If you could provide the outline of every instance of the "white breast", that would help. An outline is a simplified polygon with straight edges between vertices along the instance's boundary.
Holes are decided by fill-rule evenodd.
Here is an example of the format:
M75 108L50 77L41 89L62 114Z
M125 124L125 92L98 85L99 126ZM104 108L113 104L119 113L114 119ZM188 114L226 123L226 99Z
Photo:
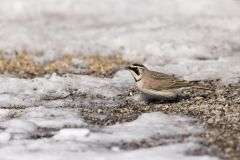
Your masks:
M148 96L155 98L172 98L177 96L180 91L181 90L163 90L157 91L159 90L148 89L143 87L143 83L140 81L138 82L137 83L137 87L142 93L147 95Z

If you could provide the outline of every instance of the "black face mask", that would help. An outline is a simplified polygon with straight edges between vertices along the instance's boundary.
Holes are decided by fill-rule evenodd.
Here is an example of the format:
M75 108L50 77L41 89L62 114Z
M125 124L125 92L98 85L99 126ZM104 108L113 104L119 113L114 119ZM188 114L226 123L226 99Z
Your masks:
M139 77L140 73L139 70L136 68L131 68Z

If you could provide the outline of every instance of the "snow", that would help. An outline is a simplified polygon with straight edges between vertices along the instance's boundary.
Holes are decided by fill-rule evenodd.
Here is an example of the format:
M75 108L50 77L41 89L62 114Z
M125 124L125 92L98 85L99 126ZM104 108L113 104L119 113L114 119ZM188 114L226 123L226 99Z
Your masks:
M79 113L74 110L69 109L65 108L48 108L41 106L40 107L28 108L23 111L22 112L23 115L22 115L21 119L26 119L30 121L35 123L38 127L51 129L57 129L65 127L80 127L85 124L80 118Z
M168 146L164 146L147 149L143 149L128 151L113 152L101 151L98 152L81 150L79 149L77 150L72 147L75 145L69 143L61 144L63 146L65 145L72 152L65 152L62 148L58 148L54 145L51 146L47 145L45 150L39 153L38 148L34 147L43 145L43 143L39 142L30 146L26 145L27 149L29 150L28 154L23 153L23 147L15 146L14 150L17 150L19 157L27 160L35 158L34 159L38 160L42 159L46 160L55 159L61 160L68 159L73 160L81 158L87 160L115 160L113 159L120 160L124 159L141 160L149 160L153 159L160 160L176 160L174 159L187 160L216 160L216 158L209 157L205 156L183 156L184 149L192 149L196 146L190 143L180 144L175 144ZM15 156L10 154L9 150L5 150L6 152L2 157L6 159L16 159ZM15 148L19 147L18 150ZM17 145L19 144L14 144Z
M174 115L170 116L159 112L157 113L147 113L142 115L136 120L131 122L98 128L90 125L80 126L80 128L66 128L62 127L59 131L54 132L54 137L38 139L31 139L30 135L34 133L28 133L37 129L34 124L33 126L32 118L28 116L24 116L20 118L25 120L17 120L18 122L12 125L4 126L9 128L5 131L0 133L2 135L0 143L3 144L9 141L7 145L2 146L0 150L0 159L7 159L16 160L20 158L25 160L32 159L39 159L43 160L54 159L75 159L78 157L85 159L107 160L116 159L136 159L140 160L155 159L163 160L167 159L171 160L177 157L181 159L214 160L217 158L206 156L200 156L186 155L185 152L190 150L197 149L198 145L194 142L173 143L171 139L169 140L169 144L157 147L129 150L122 150L117 144L123 142L129 142L146 140L155 136L160 136L164 142L164 137L169 136L178 136L192 134L192 135L201 133L204 129L200 126L197 126L192 123L195 120L187 117ZM10 136L19 132L19 127L28 132L20 132L26 135L15 141L14 139L10 139ZM12 124L12 120L10 120L5 123ZM11 135L7 132L11 129ZM114 142L115 146L111 146ZM26 129L27 125L30 128Z
M113 126L105 127L101 128L100 133L93 133L95 132L89 134L89 131L85 129L77 129L76 131L70 132L73 130L63 129L56 135L58 140L66 140L68 136L70 140L74 140L78 137L80 137L82 141L88 141L97 142L101 141L112 142L120 142L121 140L130 141L136 140L143 139L148 137L149 138L156 135L166 135L171 136L177 134L175 133L182 135L191 133L194 134L200 133L204 130L199 126L186 125L186 123L191 123L194 119L189 119L185 117L175 116L171 116L161 113L147 113L142 115L135 121L123 124L117 124ZM84 136L89 135L86 137Z
M80 140L84 138L88 135L89 135L90 131L91 130L87 129L83 128L84 129L63 129L58 132L53 138L57 140L67 140L71 139L72 140Z
M185 143L187 144L181 144L166 146L158 147L147 150L148 149L142 149L135 151L128 152L122 153L117 153L114 155L109 156L112 157L109 159L130 159L134 160L135 159L137 160L136 155L139 157L141 157L142 160L149 160L153 159L160 160L177 160L175 159L184 160L205 160L212 159L214 160L216 158L210 158L206 156L199 157L197 156L190 156L188 157L182 156L181 152L183 152L182 147L185 148L186 146L189 150L191 148L192 150L195 146L194 145L190 143ZM176 151L177 149L177 153Z
M24 133L34 132L32 131L36 130L37 126L33 123L28 121L13 119L14 120L11 120L1 126L1 127L6 128L7 128L6 131L8 132L21 133L25 134Z
M17 140L22 139L29 137L29 134L33 132L37 129L37 126L32 122L23 120L13 119L12 120L6 121L0 124L1 129L2 128L5 128L4 132L1 132L0 134L4 136L2 138L3 143L5 141L7 141L11 139L9 138Z
M8 142L11 138L11 134L7 132L4 132L0 133L0 144L3 144Z
M100 3L95 0L64 0L60 1L54 0L44 0L40 1L30 0L26 1L22 0L13 0L10 2L6 0L0 1L0 24L1 28L0 33L0 50L12 52L16 51L44 51L46 54L42 60L48 61L61 53L77 54L75 53L90 54L102 53L106 55L118 52L122 53L124 58L131 60L139 60L155 67L158 67L159 71L176 74L190 80L221 78L227 83L236 83L239 79L239 64L235 61L240 59L238 46L240 37L237 33L240 27L239 16L240 18L239 2L234 0L216 0L210 1L204 0L200 1L196 0L172 0L168 1L150 0L152 1L142 0L104 0Z
M42 56L34 59L34 63L43 64L55 59L62 54L109 55L121 53L124 59L141 62L151 69L162 72L176 75L182 78L190 80L213 79L221 78L225 83L235 83L239 81L240 73L239 35L240 27L240 2L235 0L160 0L100 0L51 0L0 0L0 51L9 52L10 56L16 51L30 53L43 52ZM119 107L126 104L126 100L117 97L124 94L135 85L130 74L126 71L119 71L111 78L102 78L83 75L67 75L62 77L55 74L29 79L14 78L7 75L0 75L0 159L6 160L29 159L39 159L43 160L54 159L89 159L93 160L130 159L144 160L151 159L161 160L184 159L208 160L216 158L202 155L198 156L188 155L184 153L199 146L194 142L186 142L169 144L156 147L127 150L123 150L118 146L112 146L112 142L118 144L122 141L140 141L156 135L160 136L189 134L194 135L205 131L201 126L192 124L192 119L180 116L172 116L161 113L151 113L140 116L137 120L122 124L117 124L113 126L97 128L85 123L81 118L79 109L69 107L76 105L83 107L96 107L100 106L113 107ZM84 69L86 62L73 59L73 63ZM138 94L130 100L139 101ZM76 97L70 98L73 92Z
M70 105L82 103L83 105L87 105L92 102L93 103L102 103L102 98L97 98L97 96L101 96L107 98L117 97L119 95L126 93L128 89L130 89L134 83L134 81L131 76L127 71L121 71L113 78L99 78L90 76L80 75L71 75L63 77L53 74L48 78L21 79L17 78L0 77L0 106L4 107L21 106L44 105L53 107ZM117 106L123 102L114 101L107 99L109 100L105 100L104 104L111 106ZM74 100L68 98L72 91L76 91L80 96ZM80 95L84 95L85 93L95 100L90 101L86 100L88 97L85 98ZM55 101L54 99L60 99ZM54 102L55 104L51 103Z
M132 140L143 139L147 137L151 137L155 135L166 135L170 136L176 134L174 133L181 134L186 134L190 133L194 134L199 133L203 130L200 126L194 127L190 125L186 125L186 123L190 123L193 119L186 119L182 117L176 116L171 116L161 113L154 113L148 114L146 113L141 116L136 120L132 122L127 123L123 125L121 124L117 124L113 126L103 129L103 131L109 133L113 130L115 131L111 135L107 135L106 138L104 138L104 135L101 135L101 138L111 140L114 141L120 140L122 139L130 141ZM94 135L90 135L89 138L94 137Z
M1 120L5 118L6 118L7 115L10 114L11 110L5 109L0 109L0 118Z
M74 150L71 145L68 144L70 143L64 143L66 144L61 144L67 146L71 152L69 153L64 152L64 150L57 148L59 149L53 148L57 146L46 146L47 149L40 153L35 150L36 148L34 149L35 146L28 146L27 144L28 149L32 148L31 149L28 154L24 154L20 148L18 152L19 156L20 157L27 160L35 158L34 159L38 160L42 159L47 160L54 159L63 160L67 158L68 159L72 160L79 159L81 156L81 159L90 160L120 160L124 159L141 160L150 160L154 159L159 160L173 160L177 159L184 160L216 160L216 158L209 157L205 156L184 156L183 153L186 148L188 149L192 149L196 146L190 143L179 144L175 144L168 146L164 146L147 149L142 149L129 151L109 152L111 153L104 151L99 152L89 151L83 151L85 150L80 151ZM6 150L4 157L7 159L14 159L14 155L9 154L9 150ZM44 145L41 143L37 145ZM48 155L51 154L51 156Z

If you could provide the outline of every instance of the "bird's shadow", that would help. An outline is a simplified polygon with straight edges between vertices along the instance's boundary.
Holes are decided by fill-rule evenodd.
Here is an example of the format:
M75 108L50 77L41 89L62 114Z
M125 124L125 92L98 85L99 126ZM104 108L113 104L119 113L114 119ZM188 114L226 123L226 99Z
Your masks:
M150 97L146 95L142 94L140 96L143 101L148 104L153 104L151 103L158 104L162 104L171 103L175 103L179 102L183 100L190 99L190 96L188 95L179 95L175 97L171 97L167 98L166 97L158 98Z

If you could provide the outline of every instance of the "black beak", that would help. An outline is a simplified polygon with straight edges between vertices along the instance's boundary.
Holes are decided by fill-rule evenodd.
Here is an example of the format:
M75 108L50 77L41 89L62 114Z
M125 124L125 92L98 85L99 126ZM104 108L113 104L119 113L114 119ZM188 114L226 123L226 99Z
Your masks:
M127 70L132 69L130 68L132 67L128 66L124 68Z

